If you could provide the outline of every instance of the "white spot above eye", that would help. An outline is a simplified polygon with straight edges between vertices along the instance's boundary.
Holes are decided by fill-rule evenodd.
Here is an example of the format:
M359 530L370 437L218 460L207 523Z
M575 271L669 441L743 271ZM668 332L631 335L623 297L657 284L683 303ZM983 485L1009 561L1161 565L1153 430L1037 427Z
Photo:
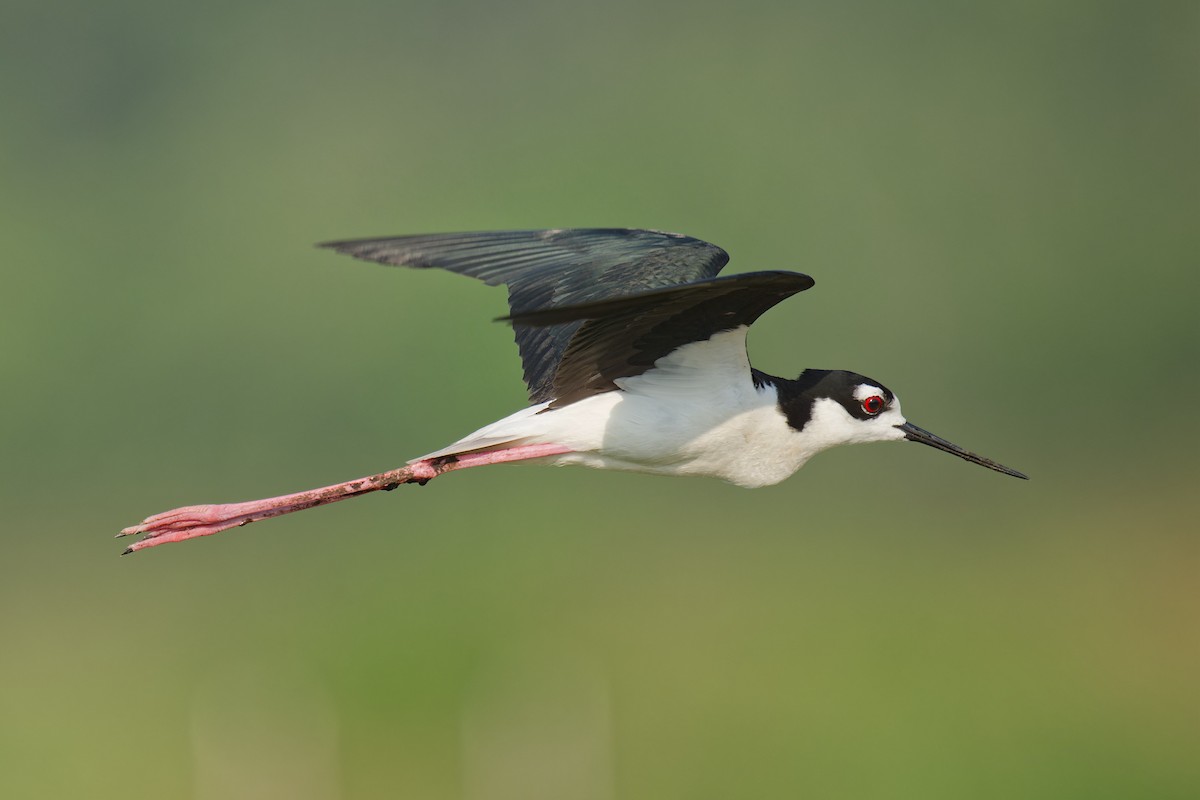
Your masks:
M870 384L859 384L855 389L854 394L855 399L861 403L870 397L874 396L887 397L881 387Z

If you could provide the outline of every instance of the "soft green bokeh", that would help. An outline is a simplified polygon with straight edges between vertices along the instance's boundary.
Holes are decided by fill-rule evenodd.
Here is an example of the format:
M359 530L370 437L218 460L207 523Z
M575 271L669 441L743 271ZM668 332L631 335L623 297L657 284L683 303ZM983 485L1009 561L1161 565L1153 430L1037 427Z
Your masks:
M1188 798L1200 796L1200 549L1197 544L1200 251L1200 13L1193 2L894 3L41 3L6 0L0 26L0 185L3 558L0 562L0 797L111 798ZM916 423L1032 475L1026 484L914 445L881 445L828 452L781 486L750 492L721 484L573 470L485 469L118 560L114 531L172 505L262 497L385 470L521 406L524 394L509 333L488 320L504 311L504 293L450 275L381 269L310 248L319 239L446 230L594 225L676 229L720 243L734 255L731 270L790 268L812 273L818 287L770 312L751 337L755 363L781 375L809 366L852 368L888 383Z

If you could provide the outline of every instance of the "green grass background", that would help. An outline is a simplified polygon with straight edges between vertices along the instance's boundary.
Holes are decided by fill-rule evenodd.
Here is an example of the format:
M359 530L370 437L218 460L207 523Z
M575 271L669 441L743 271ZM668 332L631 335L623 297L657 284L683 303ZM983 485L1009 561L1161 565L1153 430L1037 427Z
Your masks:
M0 508L0 796L18 798L1191 798L1200 794L1200 549L1197 545L1200 250L1200 13L1192 2L469 3L2 2L0 33L0 376ZM770 312L750 337L756 365L789 376L806 366L851 368L888 383L915 423L1032 475L1021 483L924 448L899 444L828 452L781 486L750 492L709 481L510 467L480 470L121 559L115 531L179 504L242 500L317 486L393 467L524 404L511 333L488 320L505 311L503 292L446 274L393 271L311 249L316 240L429 231L562 226L640 226L687 232L728 248L734 270L797 269L814 275L818 287Z

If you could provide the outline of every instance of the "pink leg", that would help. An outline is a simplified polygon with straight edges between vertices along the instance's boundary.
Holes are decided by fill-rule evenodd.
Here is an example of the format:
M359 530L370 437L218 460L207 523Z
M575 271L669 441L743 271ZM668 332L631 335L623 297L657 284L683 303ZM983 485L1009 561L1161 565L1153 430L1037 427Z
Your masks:
M406 483L423 484L440 475L458 469L558 455L569 452L569 448L551 444L535 444L493 451L469 453L422 461L375 475L308 491L242 503L182 507L149 517L141 524L123 529L117 537L142 534L144 538L128 547L122 555L162 544L210 535L252 522L342 500L380 490L389 490Z

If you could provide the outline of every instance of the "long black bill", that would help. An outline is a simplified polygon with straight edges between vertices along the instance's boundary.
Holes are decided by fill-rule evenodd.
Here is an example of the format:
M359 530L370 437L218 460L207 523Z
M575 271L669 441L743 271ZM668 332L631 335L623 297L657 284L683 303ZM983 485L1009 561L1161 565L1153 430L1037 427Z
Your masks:
M895 426L903 432L908 440L922 443L952 454L971 462L999 472L1019 478L1029 480L1027 475L999 464L989 459L967 451L909 422Z

